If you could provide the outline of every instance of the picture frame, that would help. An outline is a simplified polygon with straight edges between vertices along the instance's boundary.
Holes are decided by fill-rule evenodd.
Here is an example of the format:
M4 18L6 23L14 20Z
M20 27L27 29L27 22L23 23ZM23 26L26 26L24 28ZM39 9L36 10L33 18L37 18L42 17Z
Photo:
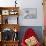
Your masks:
M36 19L37 17L37 8L24 8L23 11L24 16L23 14L24 18L25 19Z
M2 10L2 15L9 15L9 10Z

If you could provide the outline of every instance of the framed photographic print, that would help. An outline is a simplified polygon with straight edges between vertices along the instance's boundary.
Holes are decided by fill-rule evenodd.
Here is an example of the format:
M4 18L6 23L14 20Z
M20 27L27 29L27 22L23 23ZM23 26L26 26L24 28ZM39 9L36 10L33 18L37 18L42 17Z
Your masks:
M24 15L24 19L36 19L37 17L37 8L25 8L23 9Z
M2 15L9 15L9 10L2 10Z

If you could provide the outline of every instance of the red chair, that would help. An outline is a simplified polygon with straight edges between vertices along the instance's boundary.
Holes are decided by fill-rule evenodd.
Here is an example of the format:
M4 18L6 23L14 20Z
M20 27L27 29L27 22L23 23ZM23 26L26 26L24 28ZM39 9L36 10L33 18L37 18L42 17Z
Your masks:
M21 46L27 46L25 42L25 39L29 39L28 38L33 36L36 37L37 40L37 35L36 34L32 28L28 28L24 35L24 37L22 39ZM38 41L37 44L34 46L41 46L41 45Z

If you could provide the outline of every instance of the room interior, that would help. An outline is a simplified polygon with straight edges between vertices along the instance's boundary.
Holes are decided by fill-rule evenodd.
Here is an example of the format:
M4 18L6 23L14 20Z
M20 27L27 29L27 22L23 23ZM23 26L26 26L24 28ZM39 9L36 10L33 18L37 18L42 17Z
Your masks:
M36 36L41 44L41 46L46 46L46 32L45 34L46 28L46 0L42 1L44 0L34 0L36 1L30 0L20 0L22 1L16 0L8 0L10 1L6 0L1 0L0 3L0 46L24 46L22 45L21 45L23 37L24 37L25 33L28 28L32 28L37 35L38 36ZM30 45L29 44L29 46L30 46ZM37 45L36 44L36 46L37 46ZM39 44L39 46L40 46L40 45Z

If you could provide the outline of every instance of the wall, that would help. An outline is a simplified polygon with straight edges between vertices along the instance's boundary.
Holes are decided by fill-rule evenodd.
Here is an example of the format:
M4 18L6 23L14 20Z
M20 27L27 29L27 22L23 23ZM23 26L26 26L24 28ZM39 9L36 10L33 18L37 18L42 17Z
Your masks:
M22 8L20 9L27 8L37 8L37 18L35 19L31 19L29 20L30 19L25 20L22 15L21 13L19 20L20 18L20 22L21 24L19 25L24 26L43 26L43 11L42 0L25 0L22 2L23 1L19 1L21 4ZM22 14L22 11L21 12Z
M16 0L0 0L0 6L3 7L7 7L14 6L15 3L13 2Z
M18 2L17 6L19 6L21 10L20 11L21 15L20 13L19 21L19 24L22 26L43 26L43 11L42 0L17 0L17 4ZM22 9L25 8L37 8L37 18L35 19L25 20L22 15ZM3 6L7 7L5 6L9 7L10 6L15 6L15 5L14 1L16 0L8 0L10 1L6 0L0 0L0 6L5 7Z

